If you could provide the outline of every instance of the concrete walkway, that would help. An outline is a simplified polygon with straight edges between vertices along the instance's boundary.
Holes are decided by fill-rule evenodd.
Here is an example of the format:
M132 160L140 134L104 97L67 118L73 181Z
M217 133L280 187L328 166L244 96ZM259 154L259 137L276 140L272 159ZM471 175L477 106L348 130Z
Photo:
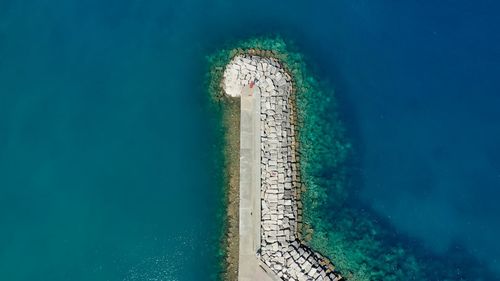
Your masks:
M277 279L272 278L263 268L257 254L260 248L260 175L260 92L251 90L248 86L243 89L241 98L240 141L240 176L239 237L239 265L238 280L243 281L272 281Z

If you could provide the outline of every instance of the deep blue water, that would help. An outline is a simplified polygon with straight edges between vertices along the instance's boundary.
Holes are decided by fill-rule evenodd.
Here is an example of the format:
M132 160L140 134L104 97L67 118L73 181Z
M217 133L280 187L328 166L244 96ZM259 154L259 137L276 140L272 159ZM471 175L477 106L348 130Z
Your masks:
M463 248L483 264L500 275L500 205L496 203L500 195L500 87L497 82L500 71L500 21L496 14L500 6L496 1L422 1L342 0L311 4L306 1L247 2L223 1L82 1L19 1L1 0L0 5L0 280L149 280L207 280L218 262L216 254L218 193L217 180L214 176L214 131L211 114L206 109L204 79L206 64L204 57L220 48L227 40L278 33L295 42L320 78L335 88L344 120L357 152L359 177L353 189L361 202L392 224L397 233L437 254L444 253L451 247Z

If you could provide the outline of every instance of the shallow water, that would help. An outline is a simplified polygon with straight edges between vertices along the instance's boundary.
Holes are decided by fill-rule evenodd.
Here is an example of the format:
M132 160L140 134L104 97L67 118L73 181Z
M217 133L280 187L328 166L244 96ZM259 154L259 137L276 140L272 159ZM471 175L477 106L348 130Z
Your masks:
M500 234L498 198L500 181L500 132L497 122L500 118L500 87L495 83L500 69L497 27L500 23L494 13L498 6L493 0L474 3L467 1L408 1L401 3L382 1L342 1L312 5L299 1L243 4L230 1L218 1L208 4L203 1L149 1L10 1L0 1L0 236L0 280L14 280L205 280L217 271L217 213L219 206L214 147L215 133L212 114L206 110L205 56L222 47L227 40L279 33L295 42L321 80L335 88L342 116L356 152L353 192L359 200L351 207L368 209L411 247L425 248L429 255L439 255L451 249L461 249L481 262L477 265L499 272L500 244L495 240Z

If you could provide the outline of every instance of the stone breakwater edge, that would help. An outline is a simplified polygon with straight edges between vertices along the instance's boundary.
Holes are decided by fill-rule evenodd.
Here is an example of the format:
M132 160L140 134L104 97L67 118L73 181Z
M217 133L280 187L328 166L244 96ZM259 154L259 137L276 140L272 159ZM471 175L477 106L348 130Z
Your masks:
M252 254L257 255L263 266L271 274L283 280L343 280L329 260L311 249L300 241L300 234L297 230L302 223L302 204L300 199L301 181L298 167L300 162L295 137L298 129L295 115L292 78L284 69L279 61L274 58L255 55L237 55L225 68L223 87L227 95L241 98L242 153L240 157L244 161L248 153L247 147L253 150L249 158L257 160L249 164L255 166L248 169L242 165L240 177L244 186L240 187L240 195L251 193L253 188L261 193L254 197L257 206L253 213L258 216L259 221L255 221L251 215L246 214L240 205L240 226L249 223L241 220L249 219L261 236L256 238L257 253L252 253L254 246L247 242L249 233L244 233L244 229L240 229L240 260L252 258ZM249 276L249 280L259 280L253 274L258 264L239 263L239 281ZM258 181L253 174L244 175L247 170L256 170ZM255 141L256 145L244 145L250 141ZM245 176L255 178L244 182ZM247 182L257 182L248 187ZM250 249L243 254L246 246ZM251 114L252 118L243 118ZM256 126L244 122L256 123Z
M239 170L235 169L239 163L238 157L233 157L239 153L239 123L233 120L239 120L240 115L239 98L226 96L222 87L223 72L227 64L235 57L239 55L256 55L266 58L272 58L284 63L283 66L287 73L293 73L295 86L292 91L307 95L302 97L302 114L307 114L307 109L317 113L321 110L321 106L310 104L309 99L314 100L318 93L318 85L306 75L304 62L300 54L289 52L287 45L280 37L275 38L255 38L250 40L238 42L208 57L210 69L207 81L213 109L220 114L222 140L220 145L224 159L222 164L223 168L221 172L225 209L221 217L226 216L226 220L222 222L221 245L221 271L220 280L237 280L238 256L238 188L237 183ZM310 214L315 207L311 203L308 208L304 208L304 224L297 224L297 237L303 237L305 242L311 241L313 232L307 220L312 215L307 215L307 210ZM302 140L302 158L301 163L307 166L307 156L313 157L316 152L303 153L312 147ZM303 200L316 201L314 197L308 196L308 191L303 187L298 190L297 196ZM326 151L323 147L326 143L330 143L331 139L325 138L323 142L318 144L317 151ZM300 109L295 117L300 123L301 115ZM311 189L311 194L316 194L317 189ZM309 128L317 128L322 126L310 125ZM313 115L309 120L316 120ZM315 134L315 130L308 130ZM339 156L337 162L341 163ZM323 100L319 105L324 105ZM301 193L305 194L301 198Z

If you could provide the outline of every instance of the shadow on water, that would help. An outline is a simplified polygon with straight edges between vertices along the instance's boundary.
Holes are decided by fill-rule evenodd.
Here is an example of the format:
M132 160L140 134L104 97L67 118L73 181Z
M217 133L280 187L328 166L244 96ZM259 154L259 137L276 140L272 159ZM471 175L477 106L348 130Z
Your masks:
M377 232L376 239L382 249L377 252L382 254L396 248L400 248L417 259L421 270L425 271L426 280L466 280L489 281L500 280L500 276L489 268L486 262L478 259L468 250L464 244L457 241L453 242L444 252L438 253L426 245L423 240L417 239L407 234L402 233L386 218L381 216L368 204L360 199L360 194L365 186L363 165L362 161L366 146L360 128L360 122L356 109L355 103L340 70L335 67L335 63L329 58L328 54L316 51L306 59L316 77L321 77L323 89L335 89L336 113L331 115L331 122L335 122L335 118L340 119L344 127L346 139L353 147L350 155L344 164L346 168L346 182L347 198L341 207L343 211L338 210L338 203L331 198L329 203L328 220L334 224L338 221L345 219L344 215L350 217L354 225L358 221L365 221L374 228L371 230ZM366 229L353 226L349 230L353 232L361 231ZM347 237L363 237L364 233L353 233ZM315 61L322 61L322 66L311 64ZM381 257L367 257L367 261L373 258L374 260ZM324 174L323 177L331 177L331 175ZM339 216L338 211L344 214Z
M374 229L377 233L376 239L380 242L380 246L387 249L386 251L380 249L379 253L389 252L391 248L401 247L408 254L415 256L421 268L425 273L428 278L425 280L466 280L489 281L500 280L499 276L493 271L489 269L486 263L478 259L461 243L457 241L453 242L443 253L437 253L432 249L426 246L424 242L409 235L401 233L389 220L378 215L371 207L357 199L355 195L350 194L350 198L343 208L347 209L349 214L357 220L362 216L362 219L374 223ZM329 220L334 224L339 218L338 213L329 212ZM355 237L359 237L363 234L351 234ZM349 175L356 175L355 171ZM356 231L356 227L351 230Z

